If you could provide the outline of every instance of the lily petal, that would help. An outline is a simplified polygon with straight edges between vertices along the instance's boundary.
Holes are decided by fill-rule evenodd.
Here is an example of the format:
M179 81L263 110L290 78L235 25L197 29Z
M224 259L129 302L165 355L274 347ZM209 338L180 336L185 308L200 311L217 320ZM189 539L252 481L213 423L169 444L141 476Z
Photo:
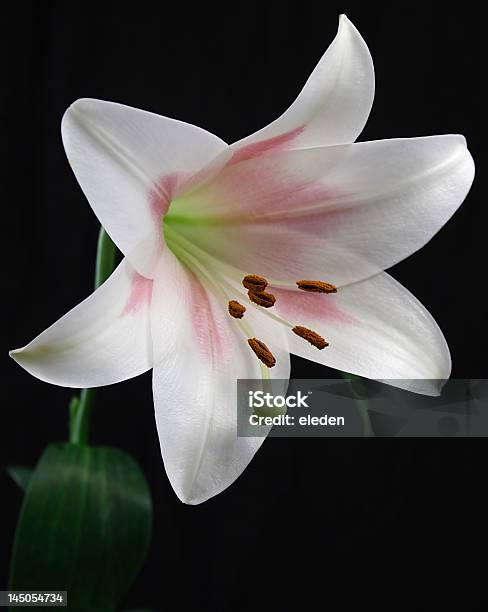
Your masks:
M243 270L293 284L301 278L324 279L340 286L369 277L395 264L424 246L450 218L465 198L474 177L474 164L463 137L455 135L388 140L274 153L258 160L250 160L226 168L217 178L187 197L183 206L176 202L175 211L181 210L181 230L187 238L217 258Z
M438 395L444 381L449 378L451 367L450 353L443 335L435 321L422 304L399 283L386 273L380 273L374 277L342 288L337 294L327 295L280 290L274 290L277 299L275 309L282 316L296 324L311 328L325 338L331 344L323 350L318 350L290 332L290 352L304 358L340 370L368 378L381 380L402 388L429 395Z
M121 251L129 258L140 274L151 277L163 245L161 229L162 218L173 196L187 179L204 168L228 147L222 140L200 128L189 124L123 105L94 99L80 99L69 107L62 120L62 136L68 159L79 183L95 213Z
M198 504L224 490L240 475L262 443L264 438L237 437L236 379L260 379L262 371L260 363L247 344L246 334L239 329L239 323L227 313L225 307L213 293L205 288L168 250L163 255L155 277L152 310L152 331L154 346L153 389L157 424L163 459L170 482L181 501L190 504ZM278 348L287 339L277 334L274 343L262 337L277 358L277 366L267 371L272 378L289 379L289 352ZM263 328L254 328L252 332L259 336Z
M92 294L24 347L10 352L11 357L31 374L46 382L66 387L85 388L108 385L134 377L152 368L152 350L149 312L152 290L152 281L140 276L125 258L105 283Z
M232 145L235 152L234 160L239 161L281 149L330 145L354 142L363 129L369 115L374 95L374 72L372 59L366 44L355 27L345 15L341 15L336 37L314 70L297 98L284 114L264 128Z

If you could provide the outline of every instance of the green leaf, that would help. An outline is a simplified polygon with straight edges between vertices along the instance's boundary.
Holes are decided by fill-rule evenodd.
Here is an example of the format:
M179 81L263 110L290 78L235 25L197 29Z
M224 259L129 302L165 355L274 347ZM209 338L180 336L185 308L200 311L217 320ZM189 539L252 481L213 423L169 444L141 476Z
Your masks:
M69 611L111 612L115 610L138 572L145 557L151 534L152 508L150 493L144 475L133 459L125 453L114 448L58 443L47 447L36 468L25 496L16 531L9 585L10 590L67 590Z
M15 483L19 486L21 490L25 492L26 489L33 472L33 468L28 467L24 466L14 465L12 466L8 466L6 469L8 473Z

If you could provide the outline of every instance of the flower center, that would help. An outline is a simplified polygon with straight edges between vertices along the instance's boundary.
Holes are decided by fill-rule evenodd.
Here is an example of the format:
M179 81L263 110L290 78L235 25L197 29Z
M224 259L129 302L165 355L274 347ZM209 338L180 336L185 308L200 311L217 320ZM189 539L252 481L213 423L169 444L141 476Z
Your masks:
M163 232L165 243L182 264L190 270L208 290L212 292L240 328L246 337L248 345L265 367L263 375L267 378L266 370L275 366L277 360L266 344L256 337L246 319L245 315L247 308L237 299L246 300L246 295L240 286L247 290L247 299L251 307L259 309L262 313L288 328L296 335L320 350L326 348L329 344L320 334L304 326L294 325L269 310L277 304L277 298L272 292L273 281L270 282L265 278L256 274L245 274L233 266L217 259L197 245L187 239L179 229L185 218L179 217L175 223L170 214L163 219ZM333 284L319 280L297 280L296 287L301 291L326 294L336 293L337 289ZM190 223L195 223L191 218Z

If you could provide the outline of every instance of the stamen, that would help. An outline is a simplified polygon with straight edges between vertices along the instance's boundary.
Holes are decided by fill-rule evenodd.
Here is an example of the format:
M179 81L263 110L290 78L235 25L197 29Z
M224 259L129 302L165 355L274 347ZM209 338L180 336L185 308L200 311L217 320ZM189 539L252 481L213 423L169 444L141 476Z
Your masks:
M255 338L250 338L252 339L248 339L248 343L251 348L258 358L269 368L273 367L277 363L275 358L267 346L261 341Z
M332 284L323 281L309 280L301 280L296 282L299 289L310 292L327 293L325 294L337 293L337 287Z
M230 300L228 304L228 308L229 314L233 317L237 319L239 319L243 318L246 308L237 301L235 300Z
M243 286L247 289L256 293L262 292L266 288L268 284L267 280L263 277L256 275L252 274L244 277L242 281Z
M269 293L263 291L259 292L255 292L251 290L248 291L248 296L251 301L263 307L268 308L274 306L276 300L275 296Z
M307 328L300 326L295 326L292 330L295 334L301 337L320 350L328 346L329 344L326 340L317 333Z
M236 290L224 278L220 278L218 283L202 264L202 260L208 259L215 260L206 253L187 240L181 235L168 227L165 236L169 244L173 243L179 246L179 250L178 257L193 273L197 275L206 288L211 287L214 293L224 306L230 302L230 295ZM260 358L263 363L260 367L263 380L267 380L271 377L268 369L264 366L273 367L277 361L266 346L266 348L270 356L269 361L269 365ZM243 333L248 338L253 335L253 331L250 325L244 320L238 320L237 324ZM227 294L221 285L226 286L231 293ZM270 313L267 313L270 317L278 320L279 318ZM217 276L220 276L219 269L217 268ZM264 342L261 346L265 347Z

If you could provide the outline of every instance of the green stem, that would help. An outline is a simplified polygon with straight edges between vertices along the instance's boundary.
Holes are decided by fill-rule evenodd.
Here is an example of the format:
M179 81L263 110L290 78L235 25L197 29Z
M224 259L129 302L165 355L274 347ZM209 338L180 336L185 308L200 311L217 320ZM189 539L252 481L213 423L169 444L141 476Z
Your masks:
M69 438L71 443L81 445L87 444L89 434L91 413L96 393L96 389L82 389L79 397L73 397L70 404L70 433ZM109 277L114 268L116 251L116 247L102 226L98 238L94 285L96 290Z
M70 442L74 444L83 445L88 444L89 429L93 403L97 389L82 389L79 398L72 398L78 400L75 411L74 409L70 416Z
M116 250L115 245L103 227L101 227L98 238L94 285L95 289L96 289L105 282L114 270Z
M360 380L360 377L349 373L341 372L341 376L345 379L349 380L351 387L352 392L355 398L356 403L358 407L359 413L361 417L363 428L363 437L374 437L374 434L369 417L367 407L368 409L368 401L360 396L355 390L353 383L356 380Z

